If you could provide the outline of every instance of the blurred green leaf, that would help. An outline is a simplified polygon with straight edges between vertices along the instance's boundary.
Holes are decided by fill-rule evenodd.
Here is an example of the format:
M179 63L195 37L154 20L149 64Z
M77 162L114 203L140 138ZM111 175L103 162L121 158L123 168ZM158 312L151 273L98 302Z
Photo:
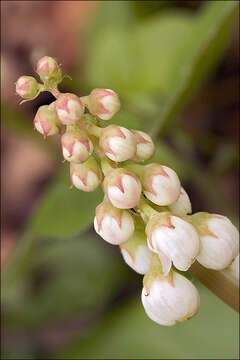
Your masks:
M112 88L119 92L123 100L129 100L139 105L139 94L144 100L144 95L159 97L155 99L160 105L156 110L155 116L150 121L146 121L141 125L155 135L160 131L163 132L176 121L179 114L207 76L215 67L228 42L232 27L234 13L238 4L234 1L212 1L205 5L201 11L194 15L186 11L166 11L143 22L131 24L131 33L126 27L114 26L106 20L101 27L94 26L95 35L88 44L88 52L86 62L86 76L87 84L91 87L103 87ZM113 11L115 5L106 2L105 6L109 11Z
M41 201L33 215L29 225L32 233L36 236L68 237L73 236L79 233L91 224L94 216L95 207L101 200L103 196L100 188L92 193L85 193L74 188L70 189L69 163L63 164L60 172L49 188L41 199Z
M118 292L126 278L128 271L127 267L122 263L120 256L109 246L93 233L85 233L78 237L61 241L46 239L35 239L35 244L28 256L20 257L26 267L21 267L21 273L14 274L10 265L4 274L2 284L3 293L2 304L7 324L34 325L44 324L48 321L59 319L78 313L80 317L92 318L103 306L106 302L111 300L115 293Z
M201 298L201 304L200 313L188 322L178 324L172 327L168 327L160 326L150 320L145 313L140 301L136 299L132 302L115 310L105 320L87 339L82 339L70 346L64 348L55 358L60 359L162 359L238 359L238 314L228 307L219 299L198 282L196 282Z

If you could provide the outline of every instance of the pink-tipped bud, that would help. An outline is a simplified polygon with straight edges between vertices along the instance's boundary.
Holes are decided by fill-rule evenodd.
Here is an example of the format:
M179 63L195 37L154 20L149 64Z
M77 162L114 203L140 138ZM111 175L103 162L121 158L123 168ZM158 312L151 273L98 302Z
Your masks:
M97 88L93 90L87 98L87 102L88 104L89 110L92 114L97 116L101 119L106 121L111 119L120 109L121 106L118 94L113 91L109 89L107 89Z
M158 273L150 271L144 278L144 286L142 292L141 300L145 310L150 319L161 325L168 326L174 325L178 322L184 322L193 316L198 312L200 304L200 296L195 286L188 279L174 271L173 270L169 276L165 277Z
M39 84L34 77L30 76L26 76L24 75L19 78L16 83L16 90L17 94L23 98L23 99L30 100L34 99L38 94L39 92Z
M37 66L35 71L37 72L39 76L42 81L48 83L54 87L59 83L61 82L63 77L61 69L57 62L54 58L47 56L45 56L38 60Z
M162 253L168 257L173 263L176 268L182 271L186 271L192 264L199 253L199 248L200 244L199 237L196 230L191 224L177 216L171 215L171 213L163 212L151 217L146 227L146 232L148 240L148 245L151 250L156 253Z
M80 120L84 112L84 106L81 101L79 97L74 94L68 93L64 93L59 96L56 101L56 110L58 118L61 123L65 125L73 125L79 120Z
M120 168L119 169L113 170L110 174L105 177L103 184L103 188L106 195L111 204L116 207L122 209L126 209L135 207L139 202L140 197L141 193L141 184L139 180L136 175L124 169Z
M56 114L55 107L55 102L54 102L49 105L44 105L40 107L39 108L35 116L33 123L36 130L41 133L44 137L57 134L59 133L62 127L62 125L59 121Z
M147 133L140 131L136 130L132 130L132 132L134 135L136 139L137 143L137 148L136 153L132 160L136 161L137 162L142 162L151 158L154 152L155 148L154 144L151 138Z
M73 126L69 126L66 132L62 135L61 140L62 150L64 159L68 161L78 163L82 163L86 161L91 155L93 151L93 145L91 141L85 132Z
M94 221L94 227L96 232L106 241L114 245L118 245L126 241L133 234L134 230L134 223L132 215L126 210L121 210L117 208L112 206L106 199L101 204L97 206L96 211L96 215Z
M207 268L215 270L222 270L230 265L234 259L239 253L239 233L237 229L231 222L227 217L219 215L200 212L195 214L190 217L193 224L196 228L199 234L200 240L200 252L197 257L197 261L202 265Z
M188 195L184 189L185 188L181 187L180 194L178 198L175 202L170 205L169 206L169 210L170 208L171 212L178 216L182 216L184 215L191 214L192 212L192 208L190 200Z
M91 192L93 191L100 185L102 177L101 171L99 166L97 162L94 157L90 157L86 162L81 164L77 164L72 162L70 164L70 173L71 181L72 185L76 187L78 189L87 192Z
M149 271L151 262L152 254L147 245L147 240L145 232L143 227L139 227L141 228L136 228L133 234L127 241L120 245L120 249L123 257L126 263L134 270L138 273L143 275Z
M109 158L113 161L118 162L125 161L131 158L135 155L136 151L136 139L131 131L123 127L115 125L111 125L105 128L104 128L101 134L99 143L105 154Z
M162 165L155 163L153 163L148 165L144 166L144 170L141 177L144 193L147 198L154 203L158 205L163 206L169 205L176 201L180 194L181 185L178 177L174 170Z

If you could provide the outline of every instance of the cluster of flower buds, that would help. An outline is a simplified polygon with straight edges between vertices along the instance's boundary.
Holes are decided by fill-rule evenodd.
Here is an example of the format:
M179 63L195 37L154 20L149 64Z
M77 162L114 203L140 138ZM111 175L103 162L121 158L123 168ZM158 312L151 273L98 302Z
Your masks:
M104 121L109 121L120 109L120 102L118 94L112 90L96 88L89 95L81 97L71 93L60 93L57 86L63 79L62 70L55 59L45 56L37 64L36 71L43 83L39 83L31 76L21 76L16 83L16 91L25 100L33 99L42 91L49 91L57 98L53 103L39 108L33 122L35 129L45 137L60 133L63 158L70 163L70 176L72 185L78 189L87 192L93 191L102 183L104 199L97 207L94 222L95 231L108 243L118 245L125 262L138 273L144 275L142 295L142 303L147 314L151 319L159 324L169 326L188 319L198 312L200 302L198 292L192 282L178 272L187 271L196 260L203 266L210 269L221 270L228 268L235 270L239 252L239 232L227 217L202 212L192 215L191 203L188 195L181 185L179 178L174 170L164 165L153 163L146 165L142 163L151 158L154 152L154 144L150 136L144 132L112 124L104 127Z

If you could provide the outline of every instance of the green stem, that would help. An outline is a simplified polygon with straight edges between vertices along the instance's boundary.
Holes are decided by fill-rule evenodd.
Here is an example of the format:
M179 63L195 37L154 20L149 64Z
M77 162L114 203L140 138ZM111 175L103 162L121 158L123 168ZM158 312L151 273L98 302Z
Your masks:
M144 198L143 195L140 199L138 206L136 207L136 211L139 212L144 222L147 223L149 220L153 215L158 214L158 211L154 210L147 202Z
M134 164L128 164L130 165L125 165L124 168L134 173L140 177L138 178L141 178L143 174L144 170L144 165Z
M117 168L117 167L116 163L115 163L109 159L106 156L101 159L101 166L104 176L106 176L111 172Z

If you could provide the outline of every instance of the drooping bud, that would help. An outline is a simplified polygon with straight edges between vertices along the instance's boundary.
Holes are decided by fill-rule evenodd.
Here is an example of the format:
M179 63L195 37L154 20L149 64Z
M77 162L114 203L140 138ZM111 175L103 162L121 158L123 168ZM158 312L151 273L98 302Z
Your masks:
M102 176L100 168L97 162L94 157L90 157L86 162L81 164L77 164L72 162L70 164L70 174L72 185L76 187L78 189L86 192L90 192L95 190L99 185L101 182Z
M38 94L39 92L39 84L34 77L30 76L22 76L17 80L16 85L16 90L17 94L23 98L23 99L30 100L34 99Z
M181 216L185 215L193 213L192 212L192 208L190 200L188 195L184 189L185 188L181 187L180 194L177 200L173 203L169 205L169 209L176 215Z
M90 112L94 115L98 116L100 119L105 120L109 120L119 111L121 106L118 94L113 91L109 89L95 88L97 89L92 90L92 91L89 96L85 97L87 106L88 106Z
M193 316L198 312L200 304L200 297L196 288L188 279L174 271L171 271L168 276L163 276L160 271L156 271L155 266L152 272L152 268L145 276L143 282L144 287L143 287L141 299L146 313L150 319L161 325L168 326L174 325L178 322L182 322L187 320Z
M120 245L120 249L123 257L126 263L135 271L140 274L145 274L149 271L151 262L152 254L147 245L147 240L146 235L144 230L144 226L136 226L133 235L125 242Z
M45 56L38 60L37 66L35 71L37 72L41 80L48 85L52 87L56 87L62 80L62 78L63 78L61 69L57 62L54 58L47 56Z
M103 150L106 156L113 161L118 162L125 161L131 158L135 155L136 151L136 139L131 131L123 127L115 125L110 125L102 130L99 142L100 146Z
M200 240L200 251L197 257L198 262L205 267L211 269L217 270L221 270L225 268L230 265L239 252L239 233L235 226L231 222L227 217L219 215L200 212L188 217L197 230L199 234Z
M80 120L84 112L84 106L81 101L79 97L74 94L68 93L63 93L65 94L60 94L56 101L56 110L58 118L61 123L65 125L73 125L79 120Z
M126 209L135 207L138 203L140 198L141 192L141 184L139 180L136 175L122 168L114 170L107 175L104 180L103 184L103 188L106 195L111 204L116 207L122 209Z
M132 160L136 161L137 162L142 162L151 158L154 152L155 148L154 144L151 138L147 133L140 131L136 130L132 130L132 132L134 135L137 141L137 148L136 153Z
M49 105L44 105L39 107L34 119L33 123L36 130L40 132L44 137L57 134L59 133L62 127L62 125L59 121L56 114L55 106L55 102L54 102Z
M96 232L106 241L114 245L118 245L128 240L129 237L133 234L134 230L134 221L132 216L128 210L122 210L112 206L108 201L109 200L104 200L101 204L97 206L96 211L96 215L94 221L94 227Z
M91 141L85 132L79 129L79 127L71 125L67 127L67 131L62 135L61 140L63 156L65 160L70 161L77 163L81 163L86 161L92 153L93 151L93 145Z
M182 271L186 271L191 266L199 252L199 238L196 230L191 224L184 220L167 212L162 212L151 217L146 227L146 232L148 240L148 245L151 250L156 253L162 253L170 259L176 268Z
M153 163L148 165L144 166L144 170L141 177L144 193L147 198L154 203L161 206L169 205L176 201L180 195L180 191L181 185L178 177L174 170L162 165L155 163Z

